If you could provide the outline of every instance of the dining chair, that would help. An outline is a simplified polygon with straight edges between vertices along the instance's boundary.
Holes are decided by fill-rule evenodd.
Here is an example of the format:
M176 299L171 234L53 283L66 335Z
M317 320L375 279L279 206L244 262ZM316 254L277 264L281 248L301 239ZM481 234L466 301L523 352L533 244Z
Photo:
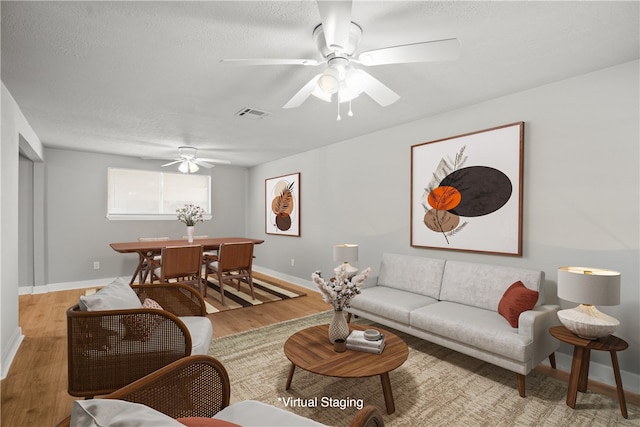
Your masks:
M252 275L252 267L254 246L254 242L237 242L233 243L224 243L219 246L217 257L208 258L210 262L206 263L205 281L210 274L216 274L220 288L221 302L225 306L224 293L224 282L228 280L231 284L235 279L237 288L239 291L241 282L244 281L249 285L251 296L255 300ZM207 287L205 283L204 290L204 296L206 296Z
M217 256L217 250L203 250L203 263L204 267L208 261L207 256L210 259ZM210 237L207 235L194 235L193 238L194 241L198 240L207 239ZM188 236L182 236L183 241L184 240L188 240Z
M139 263L138 267L139 277L139 283L141 284L145 282L152 268L151 267L150 259L154 259L159 261L160 257L160 253L156 251L149 251L144 254L139 254ZM162 236L164 237L139 237L137 241L142 242L167 241L171 238ZM130 284L132 284L135 276L135 273L132 277Z
M178 283L194 285L202 295L203 293L202 284L202 253L203 249L201 245L186 245L184 246L168 246L162 248L161 253L160 261L152 260L155 267L153 270L151 281L158 280L162 283Z

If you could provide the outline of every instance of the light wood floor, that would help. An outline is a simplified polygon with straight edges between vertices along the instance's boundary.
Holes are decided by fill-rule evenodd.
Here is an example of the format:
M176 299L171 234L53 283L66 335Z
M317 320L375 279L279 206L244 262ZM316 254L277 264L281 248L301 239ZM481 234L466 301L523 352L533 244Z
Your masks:
M67 367L66 310L77 302L85 290L71 290L32 295L23 295L19 297L20 310L19 321L24 338L7 376L1 383L1 426L6 427L48 427L54 425L70 414L74 397L67 394ZM318 293L306 289L306 296L207 315L214 327L214 339L220 337L328 310L330 306L323 302Z
M1 425L7 427L42 427L52 426L69 414L74 397L67 394L66 309L76 303L85 290L73 290L20 296L20 326L25 337L6 378L1 382ZM214 337L220 337L319 312L326 311L329 307L316 292L310 291L303 297L208 315L214 327ZM615 388L589 381L589 390L617 398ZM568 382L568 373L540 366L535 370ZM627 403L640 406L640 395L626 392Z

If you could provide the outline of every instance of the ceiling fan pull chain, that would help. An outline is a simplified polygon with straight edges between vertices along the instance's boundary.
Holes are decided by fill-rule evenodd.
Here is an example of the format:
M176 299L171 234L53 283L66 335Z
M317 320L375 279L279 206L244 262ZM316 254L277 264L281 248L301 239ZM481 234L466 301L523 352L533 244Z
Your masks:
M351 106L352 102L352 101L350 98L349 103L349 107L348 116L351 117L353 116L352 105Z
M340 108L339 95L337 99L338 101L337 103L338 109L337 121L341 121Z

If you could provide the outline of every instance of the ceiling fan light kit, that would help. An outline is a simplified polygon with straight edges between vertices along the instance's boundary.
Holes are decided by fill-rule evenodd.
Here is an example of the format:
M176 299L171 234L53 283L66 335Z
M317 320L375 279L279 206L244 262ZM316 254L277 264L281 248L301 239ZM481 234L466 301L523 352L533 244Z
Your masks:
M298 91L282 108L297 108L311 95L330 103L335 93L339 103L350 102L364 92L382 107L390 105L400 99L399 95L367 72L352 65L357 64L366 66L452 60L459 56L460 43L454 38L401 45L366 51L354 56L363 33L362 28L351 20L352 8L352 1L326 1L318 0L317 4L322 22L313 29L312 37L327 66L323 73L317 74ZM310 59L222 59L222 63L244 65L296 65L315 66L324 62ZM353 115L350 104L349 115Z
M183 173L194 173L198 171L201 166L207 168L213 168L215 165L211 163L230 164L230 161L218 159L205 159L197 158L197 148L188 146L181 146L177 149L179 150L180 158L174 159L170 162L160 166L165 167L174 165L179 163L178 170Z

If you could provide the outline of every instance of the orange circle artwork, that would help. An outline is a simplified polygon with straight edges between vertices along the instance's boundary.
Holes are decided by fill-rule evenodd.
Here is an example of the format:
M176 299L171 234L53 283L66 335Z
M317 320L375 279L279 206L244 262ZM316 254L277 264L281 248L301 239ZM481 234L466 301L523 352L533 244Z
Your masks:
M427 200L430 206L437 210L449 210L455 208L460 202L462 197L460 193L456 188L449 186L440 186L432 190L428 195Z

